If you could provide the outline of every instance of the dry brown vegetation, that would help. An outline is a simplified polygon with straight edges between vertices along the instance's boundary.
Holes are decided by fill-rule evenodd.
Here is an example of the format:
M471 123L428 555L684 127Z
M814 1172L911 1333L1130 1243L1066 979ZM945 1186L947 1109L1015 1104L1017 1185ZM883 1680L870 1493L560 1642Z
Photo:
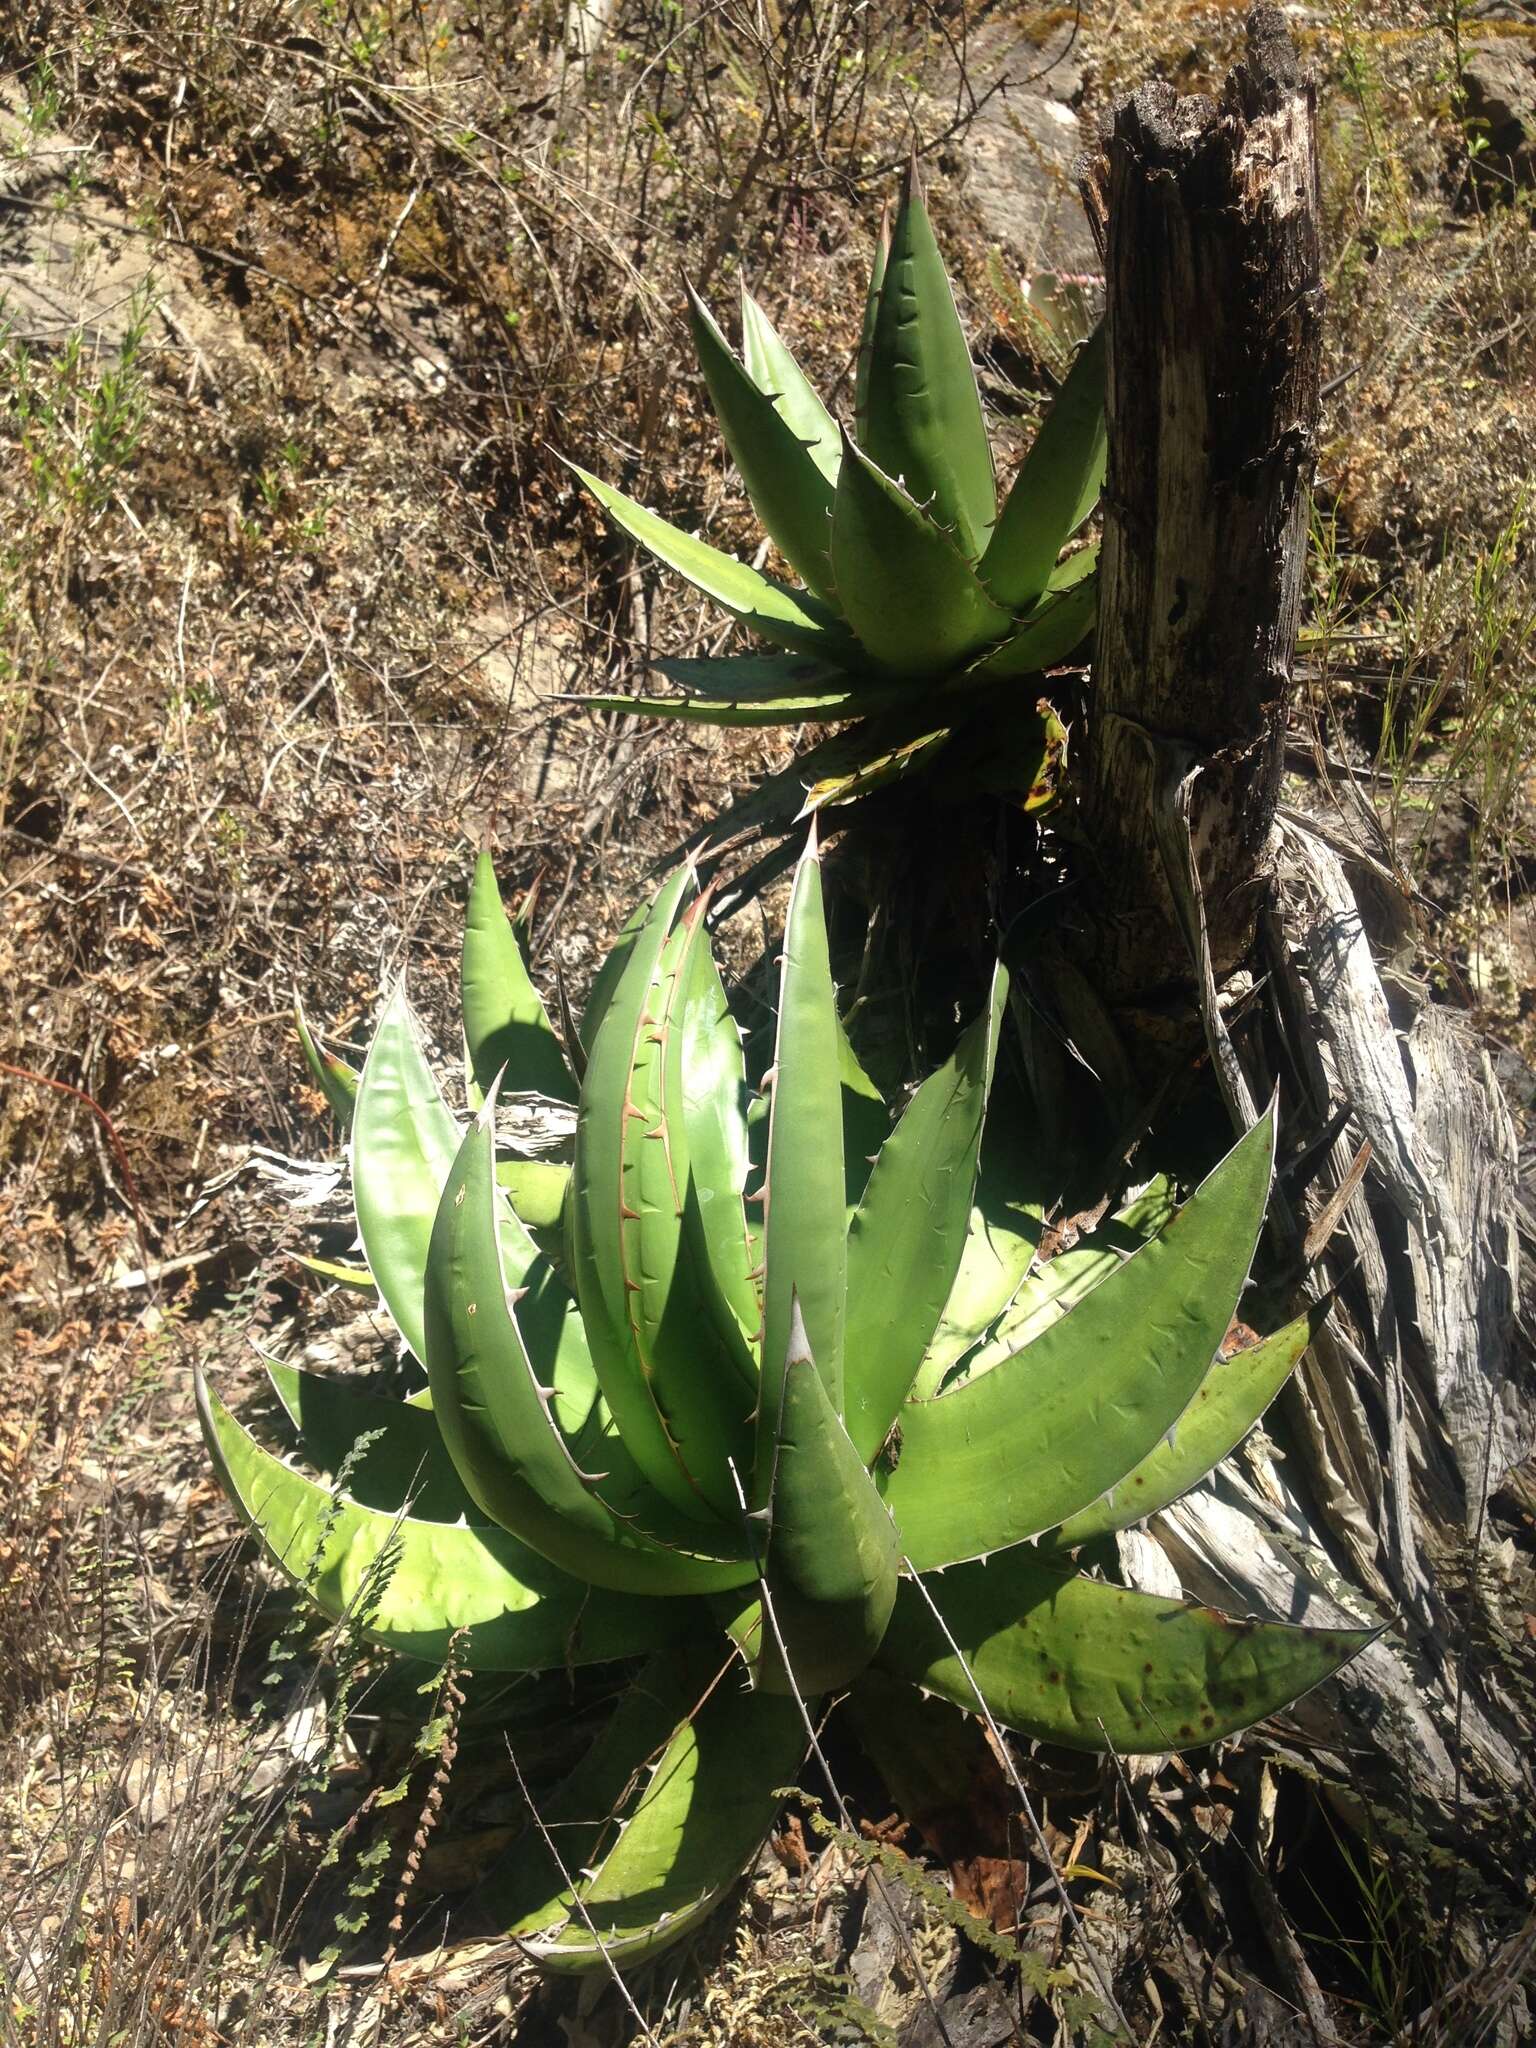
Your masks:
M1072 14L922 5L618 6L589 60L554 7L485 0L370 6L359 0L9 0L0 10L0 258L8 298L0 334L0 1063L0 2030L8 2044L618 2040L631 2023L607 1993L539 1990L495 1942L380 1972L398 1937L418 1959L516 1817L497 1746L509 1717L553 1763L574 1738L567 1702L416 1692L340 1630L325 1639L256 1573L197 1443L186 1370L192 1349L244 1386L253 1330L383 1363L377 1331L302 1278L285 1254L299 1228L249 1150L310 1159L332 1147L290 1041L293 989L337 1047L355 1046L386 980L408 962L416 1001L442 1026L471 849L489 834L507 890L537 889L538 968L580 987L648 865L771 753L773 740L640 729L564 702L656 650L704 646L718 629L702 604L634 570L555 459L564 450L735 547L753 544L691 374L677 313L682 268L723 297L739 270L761 288L825 388L847 376L877 205L914 134L924 147L996 411L1029 416L1049 381L1009 283L1034 251L995 244L966 176L968 126L1000 42L1072 47L1053 84L1083 118L1154 70L1192 87L1220 73L1240 28L1236 7L1128 3ZM1299 768L1354 783L1422 895L1417 961L1495 1035L1521 1113L1532 1107L1536 615L1529 482L1536 469L1536 257L1528 196L1473 177L1458 62L1477 25L1404 0L1308 11L1302 39L1324 82L1332 351ZM920 2004L860 1917L864 1860L799 1824L765 1863L747 1923L717 1929L645 1993L653 2025L687 2043L922 2037ZM1494 1912L1472 2003L1437 2005L1472 1965L1426 1946L1421 1878L1356 1841L1325 1864L1353 1901L1305 1922L1341 2037L1488 2039L1530 1954L1516 1911ZM1230 2038L1294 2038L1246 1952L1201 1959L1179 1916L1204 1881L1186 1845L1166 1894L1144 1895L1093 1822L1099 1780L1041 1764L1054 1841L1084 1903L1139 1956L1143 2037L1179 2038L1203 2008ZM989 1954L958 1938L931 1882L910 1901L920 1952L982 2014ZM1237 1794L1217 1762L1167 1774L1184 1842L1225 1843ZM1087 2038L1092 2026L1048 1952L1012 1997L1028 2039ZM1528 1606L1535 1525L1517 1490L1497 1531Z

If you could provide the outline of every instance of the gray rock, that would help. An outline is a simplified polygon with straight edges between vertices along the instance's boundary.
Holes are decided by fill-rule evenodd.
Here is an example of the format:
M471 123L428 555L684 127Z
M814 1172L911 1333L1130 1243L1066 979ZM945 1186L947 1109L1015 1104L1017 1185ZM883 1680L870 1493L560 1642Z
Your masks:
M967 164L966 199L987 239L999 244L1027 280L1044 271L1092 278L1099 270L1098 256L1086 224L1073 175L1073 163L1084 141L1073 103L1081 93L1082 77L1069 26L1055 32L1044 46L1023 37L1012 23L995 19L971 38L966 65L974 92L984 103L964 136L963 154Z
M1493 184L1536 184L1536 51L1518 38L1501 38L1474 45L1467 53L1463 71L1467 119L1473 137L1483 144L1476 161L1478 170Z

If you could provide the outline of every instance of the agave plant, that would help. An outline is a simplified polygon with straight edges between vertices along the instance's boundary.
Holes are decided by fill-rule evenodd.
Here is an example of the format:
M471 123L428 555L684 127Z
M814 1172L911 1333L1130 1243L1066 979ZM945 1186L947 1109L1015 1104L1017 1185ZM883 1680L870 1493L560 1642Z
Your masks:
M707 936L704 900L680 872L632 920L598 978L566 1063L483 857L469 903L462 990L473 1112L463 1128L441 1093L402 993L387 1001L359 1079L304 1038L317 1078L350 1126L351 1179L366 1271L427 1383L398 1403L273 1361L272 1381L324 1483L263 1446L200 1380L205 1439L224 1484L279 1566L333 1616L351 1611L376 1642L409 1655L503 1673L646 1659L594 1748L487 1887L498 1920L554 1968L638 1961L689 1930L749 1864L803 1760L817 1703L878 1688L878 1720L933 1711L924 1693L1051 1742L1122 1753L1171 1751L1232 1733L1278 1708L1352 1657L1370 1635L1242 1619L1129 1589L1085 1565L1115 1554L1100 1541L1172 1501L1230 1451L1283 1384L1309 1337L1305 1318L1229 1358L1219 1355L1253 1257L1271 1180L1275 1121L1267 1115L1177 1209L1165 1185L1149 1188L1106 1235L1042 1264L1039 1205L977 1182L1007 978L998 967L983 1011L893 1121L850 1047L836 1007L814 848L799 863L787 912L771 1068L756 1092ZM574 1157L554 1200L498 1148L498 1103L511 1091L574 1103Z
M688 316L700 366L728 448L766 533L801 580L794 588L689 535L581 468L575 472L618 526L780 652L658 663L684 693L676 697L604 696L589 703L731 726L858 720L857 729L824 742L756 801L759 816L788 788L808 811L847 801L933 757L961 724L986 712L992 746L992 781L1037 806L1054 787L1047 767L1063 736L1029 679L1072 654L1090 630L1096 610L1096 547L1058 559L1097 503L1105 466L1103 330L1082 347L999 511L993 461L971 356L913 167L891 227L883 229L870 281L857 371L852 431L834 419L757 303L743 288L739 357L691 286Z

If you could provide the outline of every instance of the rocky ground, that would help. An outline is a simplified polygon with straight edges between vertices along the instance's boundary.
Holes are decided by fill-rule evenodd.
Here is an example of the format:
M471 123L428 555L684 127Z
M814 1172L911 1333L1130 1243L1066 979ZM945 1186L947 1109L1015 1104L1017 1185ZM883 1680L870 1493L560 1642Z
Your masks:
M1193 90L1221 75L1241 28L1225 5L691 11L645 3L556 14L470 0L413 10L64 0L0 8L0 437L0 1062L0 1352L0 1973L6 2042L617 2041L634 2023L610 1990L540 1989L504 1944L422 1958L517 1818L497 1746L510 1714L553 1765L563 1740L540 1699L465 1701L446 1778L440 1708L342 1642L316 1677L303 1616L260 1572L206 1470L188 1397L194 1352L236 1392L252 1386L250 1336L377 1362L380 1332L296 1269L292 1171L337 1149L291 1045L292 991L339 1049L358 1048L381 990L402 966L447 1055L458 923L473 848L489 837L507 890L536 890L536 968L580 991L651 862L774 753L774 737L638 729L579 700L717 632L705 607L632 567L556 459L567 453L745 552L753 527L718 457L678 317L682 267L723 303L744 274L828 388L847 377L878 206L916 137L1004 449L1023 443L1060 353L1035 311L1096 290L1070 164L1112 97L1155 73ZM1332 320L1297 772L1354 786L1419 897L1413 961L1490 1034L1522 1116L1532 1109L1531 759L1536 755L1536 630L1528 494L1536 463L1536 266L1529 223L1536 142L1536 25L1519 6L1453 14L1383 1L1290 12L1322 87ZM766 1855L744 1906L641 1992L656 2033L683 2042L939 2038L867 1877L892 1801L848 1766L862 1844L794 1818ZM1226 1842L1242 1766L1214 1757L1149 1780L1144 1812L1170 1848L1151 1887L1136 1843L1101 1825L1097 1772L1038 1761L1053 1847L1104 1943L1139 1957L1143 2038L1290 2039L1262 1939L1208 1902L1209 1952L1191 1934L1204 1845ZM967 1851L928 1850L897 1820L879 1857L956 2043L1091 2038L1091 2002L1057 1957L1048 1900L981 1789ZM1342 1844L1326 1865L1351 1908L1287 1896L1343 2039L1389 2039L1437 1997L1412 1882ZM1035 1906L1029 1967L1002 1967L994 1926L1021 1885ZM1494 1536L1528 1559L1536 1524L1517 1485ZM1528 1959L1513 1927L1487 1970L1513 1977Z

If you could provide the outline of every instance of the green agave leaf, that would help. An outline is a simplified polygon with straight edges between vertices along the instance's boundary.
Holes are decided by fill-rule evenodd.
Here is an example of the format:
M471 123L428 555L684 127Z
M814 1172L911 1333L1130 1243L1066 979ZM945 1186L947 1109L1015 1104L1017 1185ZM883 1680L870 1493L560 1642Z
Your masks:
M760 1259L747 1224L744 1196L751 1166L747 1120L748 1093L742 1043L710 945L696 943L690 955L681 1040L682 1095L691 1173L690 1197L685 1218L690 1266L709 1276L708 1303L721 1344L727 1346L749 1394L749 1405L755 1404L757 1375L755 1351L761 1332L762 1306L754 1271Z
M1104 411L1106 362L1105 328L1102 321L1075 359L1015 479L981 564L980 575L996 600L1016 612L1026 611L1045 593L1062 547L1088 516L1101 493L1106 468L1107 428Z
M795 1779L807 1744L799 1705L793 1700L744 1691L728 1671L692 1713L682 1713L638 1798L589 1879L579 1886L579 1903L563 1926L552 1926L545 1907L534 1916L541 1924L520 1936L525 1946L546 1968L575 1970L640 1964L686 1934L713 1909L753 1860L777 1813L781 1788Z
M419 1361L425 1358L422 1300L428 1246L439 1197L459 1144L459 1130L422 1052L417 1025L405 998L399 983L386 1002L363 1068L351 1134L351 1164L355 1207L363 1251L381 1295L407 1346Z
M568 1441L553 1412L556 1383L541 1381L520 1324L520 1304L512 1292L538 1265L538 1252L496 1192L492 1133L494 1096L468 1132L447 1181L432 1238L425 1297L428 1367L436 1420L451 1456L480 1510L562 1568L595 1585L645 1594L703 1591L740 1583L750 1570L699 1554L704 1528L689 1521L687 1547L671 1548L648 1534L660 1508L672 1534L683 1536L680 1521L643 1487L622 1442L581 1431ZM584 1472L577 1452L603 1459L605 1471ZM645 1493L644 1525L632 1515L636 1492Z
M964 1253L979 1153L1008 987L1007 973L1000 964L994 973L988 1004L945 1063L920 1086L881 1149L849 1231L845 1384L848 1433L864 1465L872 1464L906 1398L946 1306Z
M841 607L866 654L886 673L903 677L940 677L1011 631L1012 616L990 598L950 534L923 511L915 496L845 436L844 458L832 514L831 561Z
M817 1374L795 1302L789 1352L782 1371L768 1499L767 1587L788 1653L790 1670L786 1672L772 1636L760 1640L753 1681L765 1690L815 1694L851 1682L870 1661L883 1638L895 1601L901 1554L897 1531L860 1455L838 1417Z
M390 1650L441 1664L458 1629L468 1633L456 1656L471 1670L523 1671L600 1662L641 1654L688 1627L698 1611L690 1600L644 1600L595 1590L565 1574L497 1527L427 1522L358 1505L321 1487L261 1448L207 1386L199 1367L194 1376L203 1435L221 1482L280 1569L331 1617L357 1616L364 1636Z
M1274 1334L1213 1365L1181 1420L1173 1443L1163 1440L1109 1493L1063 1524L1046 1539L1053 1549L1071 1549L1129 1525L1172 1504L1204 1478L1243 1441L1287 1381L1328 1312L1323 1305L1298 1318Z
M345 1483L347 1496L359 1504L392 1514L408 1503L413 1520L450 1523L480 1518L444 1445L432 1410L369 1394L340 1381L305 1371L262 1353L268 1377L299 1438L307 1460L332 1481L350 1457ZM365 1435L373 1438L359 1452L358 1443Z
M859 1060L844 1020L839 1016L837 1038L844 1146L846 1215L850 1222L864 1195L876 1159L891 1133L891 1116L882 1094Z
M316 1276L329 1282L356 1290L373 1293L377 1291L372 1274L366 1266L327 1260L299 1254L293 1254L296 1263Z
M838 426L756 300L742 285L742 350L747 372L758 389L771 398L792 433L814 461L829 486L836 486L841 459L841 444Z
M687 1468L668 1420L660 1410L638 1343L641 1316L665 1312L658 1296L676 1265L675 1250L665 1267L646 1265L654 1308L639 1304L630 1283L642 1284L633 1227L639 1221L669 1230L665 1217L643 1214L649 1202L671 1203L672 1224L681 1234L665 1142L643 1136L657 1126L654 1100L642 1106L633 1094L636 1057L654 1055L679 963L682 929L675 926L692 874L681 869L662 886L635 936L590 1050L578 1128L570 1198L571 1255L576 1288L598 1378L621 1437L650 1482L674 1507L694 1520L717 1528L719 1518Z
M969 348L913 166L909 171L880 287L869 354L860 443L885 476L901 478L909 495L951 533L967 561L976 562L988 542L997 514L992 458ZM848 598L834 547L834 564L845 606Z
M799 815L807 818L822 810L850 804L874 791L904 779L930 764L952 737L947 727L892 745L881 734L877 721L860 724L853 733L839 736L840 751L827 762L831 772L819 773L806 791ZM797 764L802 778L813 768L814 753L808 751Z
M1176 1424L1204 1380L1229 1325L1256 1248L1271 1179L1275 1122L1272 1110L1227 1154L1161 1235L1126 1260L1066 1316L1004 1362L928 1401L909 1401L901 1411L903 1453L884 1488L908 1557L919 1572L1018 1544L1075 1515L1124 1478Z
M873 689L846 679L846 686L836 694L753 700L736 704L719 698L643 697L601 694L583 697L578 701L590 708L731 728L750 728L836 722L890 708L900 702L903 691Z
M725 1654L717 1633L697 1628L649 1657L622 1692L578 1766L537 1804L537 1821L530 1815L521 1834L478 1884L471 1907L472 1923L460 1932L530 1935L567 1919L578 1873L594 1870L613 1841L626 1808L634 1806L651 1768L665 1751L679 1723L698 1703L720 1671Z
M831 601L832 577L828 554L833 487L789 422L734 355L707 307L688 283L690 333L725 440L764 529L810 590Z
M808 699L845 694L850 687L849 673L837 664L790 653L751 653L714 658L662 658L652 664L693 698L743 704L801 697Z
M1071 1747L1128 1754L1160 1753L1199 1745L1237 1732L1283 1707L1340 1668L1372 1641L1378 1630L1313 1629L1245 1619L1075 1575L1015 1551L981 1564L967 1565L925 1583L997 1720L1010 1728ZM918 1588L904 1582L879 1661L882 1667L969 1710L976 1708L976 1692Z
M619 526L659 559L767 640L829 659L847 659L857 654L843 621L808 592L797 592L679 529L574 464L567 464Z
M478 855L468 900L461 964L462 1015L472 1074L483 1096L505 1069L504 1088L575 1102L578 1091L544 1004L530 978L520 938L505 915L490 854L483 851Z
M552 1231L560 1225L570 1178L570 1167L545 1160L503 1159L497 1163L496 1178L520 1221L533 1231Z
M319 1046L310 1030L300 1001L295 995L294 1006L295 1025L306 1065L314 1082L324 1095L333 1114L344 1131L349 1127L360 1078L351 1067Z
M855 368L855 436L862 446L869 444L869 385L883 285L891 247L891 211L888 199L883 205L872 262ZM841 445L839 441L839 463L841 459Z
M741 1508L732 1471L744 1472L751 1459L750 1414L756 1403L757 1375L748 1344L716 1293L709 1261L689 1257L688 1244L698 1236L704 1200L715 1192L695 1177L689 1143L691 1124L686 1109L686 1013L694 953L709 950L701 900L694 904L667 941L634 1044L622 1132L623 1182L620 1227L625 1293L635 1351L659 1417L691 1486L735 1530ZM738 1258L745 1254L744 1223Z
M1140 1195L1071 1248L1029 1268L983 1343L965 1361L966 1376L972 1378L997 1366L1024 1349L1049 1326L1076 1308L1081 1301L1172 1220L1175 1210L1171 1184L1159 1175Z
M1037 606L1018 621L1011 636L967 671L966 681L970 685L1037 673L1065 661L1080 646L1093 629L1097 613L1097 544L1074 555L1063 567L1063 581L1053 584Z
M652 904L643 900L631 913L594 978L582 1015L579 1034L584 1053L590 1053L603 1018L621 979L636 938L650 917Z
M845 1175L842 1151L839 1029L823 909L819 849L813 839L798 864L786 919L764 1189L764 1314L753 1506L765 1506L797 1298L816 1369L835 1412L842 1410L846 1270Z
M995 1146L1002 1152L1002 1171L993 1171L984 1150L980 1179L970 1217L965 1247L944 1312L909 1391L913 1400L927 1400L936 1396L950 1375L986 1336L1015 1295L1033 1260L1043 1225L1044 1204L1038 1197L1017 1199L1003 1191L1028 1187L1029 1174L1011 1146L994 1134L1010 1120L1010 1112L994 1110L988 1124L987 1152ZM1010 1105L1013 1114L1022 1120L1022 1106Z

